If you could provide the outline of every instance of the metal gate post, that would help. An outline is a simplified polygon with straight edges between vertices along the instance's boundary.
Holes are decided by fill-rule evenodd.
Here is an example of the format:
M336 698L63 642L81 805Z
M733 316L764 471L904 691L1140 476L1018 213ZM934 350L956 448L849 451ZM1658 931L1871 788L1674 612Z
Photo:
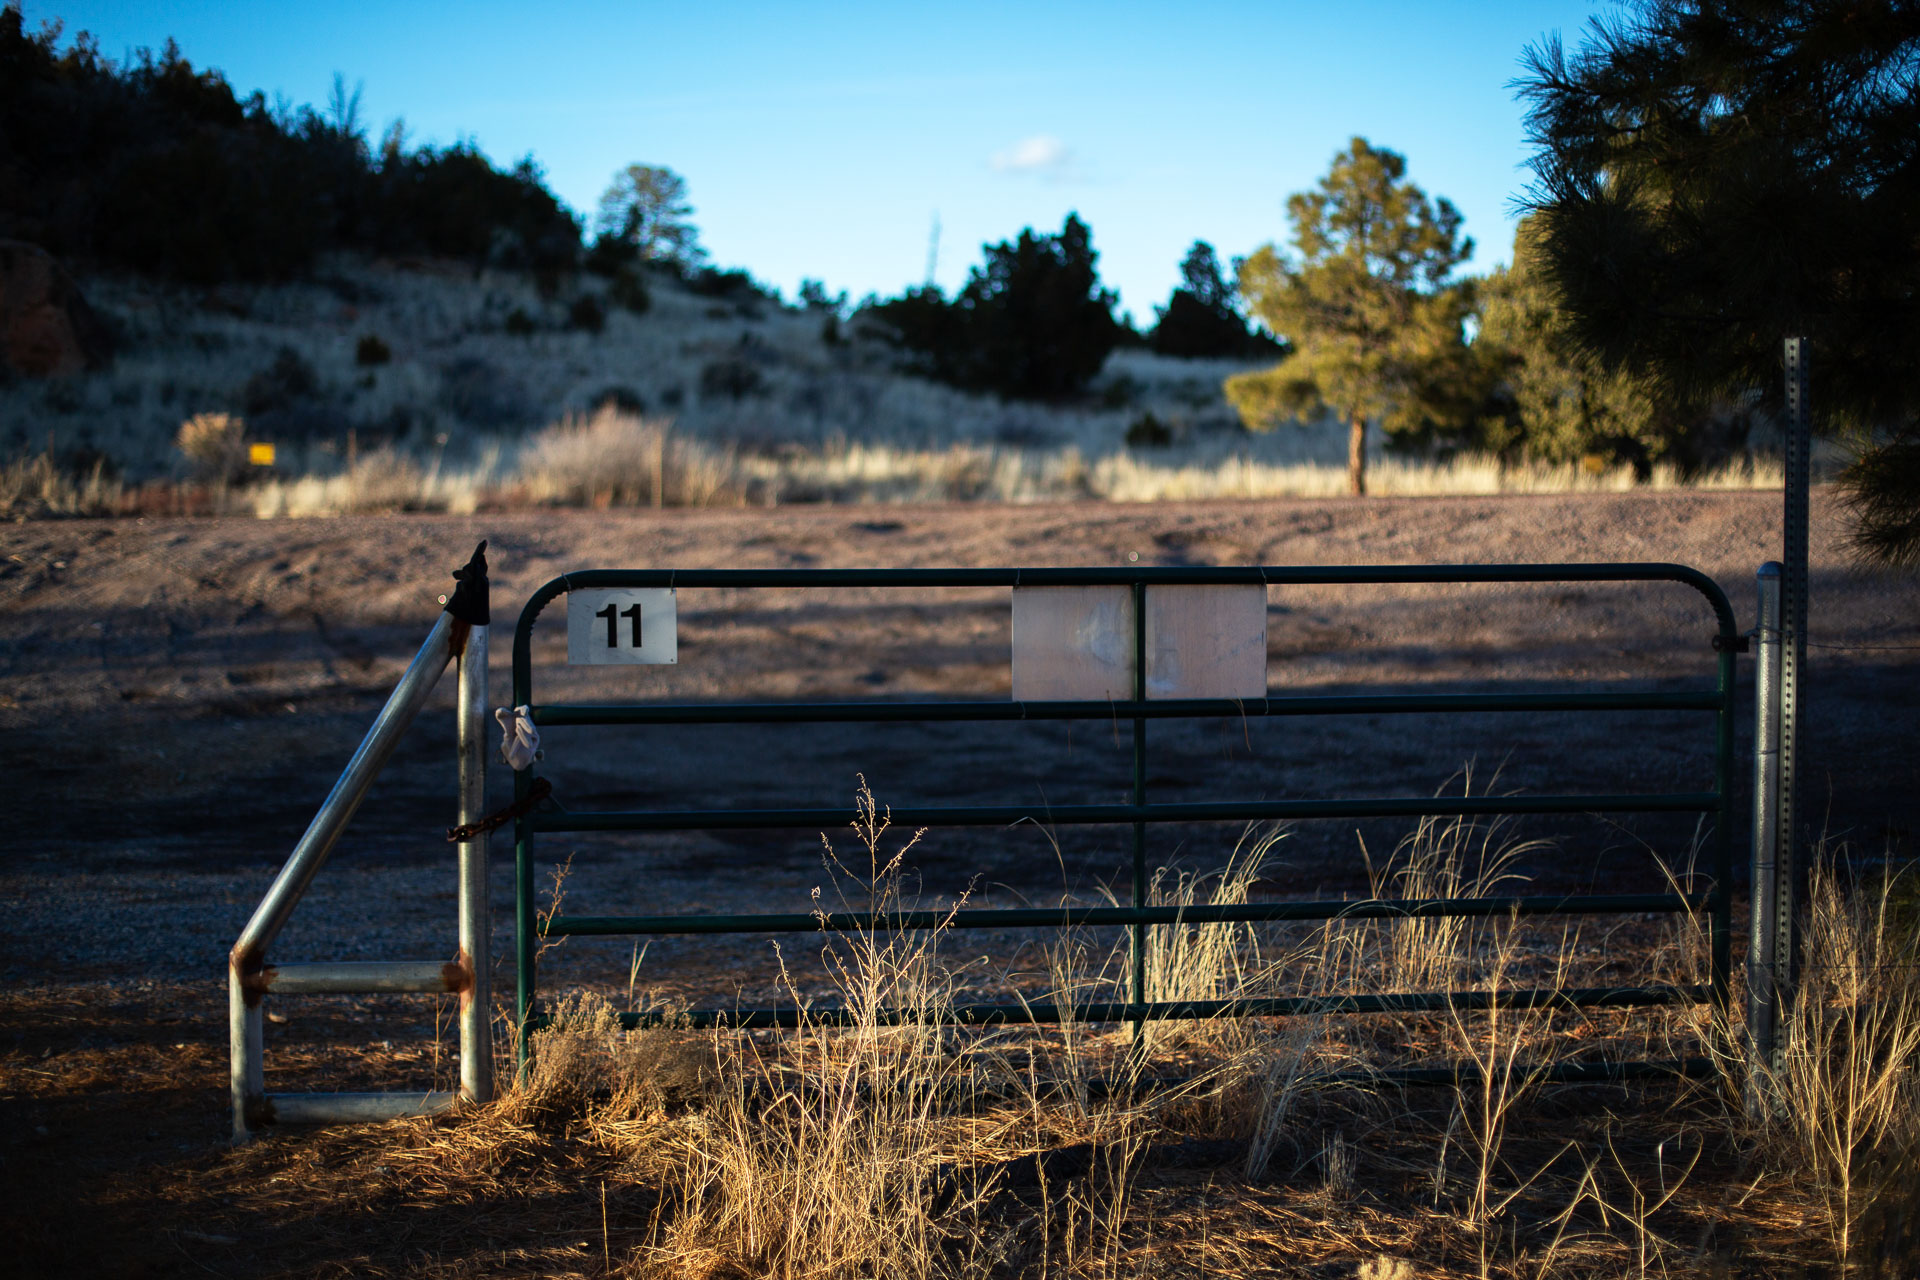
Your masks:
M460 1029L461 1095L468 1102L483 1103L491 1099L493 1082L490 982L489 834L484 832L458 845L458 962L466 972L467 982L461 993ZM457 724L459 796L459 824L478 823L486 812L486 737L489 625L472 625L459 657Z
M1725 1017L1731 1014L1733 855L1733 800L1736 637L1729 636L1719 645L1717 685L1720 705L1716 713L1714 866L1711 899L1711 996L1716 1013Z
M1132 586L1134 621L1134 665L1133 698L1137 704L1145 704L1147 687L1146 586L1136 581ZM1146 982L1148 933L1144 925L1136 923L1131 928L1132 967L1129 997L1137 1006L1150 1000ZM1139 909L1147 904L1146 823L1137 819L1133 825L1132 906ZM1133 805L1143 806L1147 803L1145 766L1146 744L1146 723L1143 716L1135 715L1133 722ZM1132 1023L1132 1041L1141 1048L1145 1047L1144 1020L1137 1018Z
M1750 1058L1749 1103L1758 1104L1761 1070L1778 1070L1777 1042L1777 967L1784 947L1779 928L1780 912L1777 854L1780 842L1781 642L1781 564L1769 561L1758 570L1758 619L1756 642L1754 766L1748 964L1747 1040Z
M535 1013L536 945L537 914L534 901L533 836L526 814L515 819L515 948L516 994L513 1026L516 1081L525 1076L529 1064L529 1038ZM530 792L532 766L514 774L514 801L517 806L524 804ZM515 672L515 695L520 695L520 672Z

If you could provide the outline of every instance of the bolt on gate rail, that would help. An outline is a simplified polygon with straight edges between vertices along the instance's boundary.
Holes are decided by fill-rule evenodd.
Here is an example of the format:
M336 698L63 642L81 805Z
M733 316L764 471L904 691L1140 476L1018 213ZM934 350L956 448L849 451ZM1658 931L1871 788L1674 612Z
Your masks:
M894 808L891 818L912 826L1002 826L1020 822L1132 826L1131 902L1125 906L753 914L536 917L534 878L535 841L542 834L766 829L825 830L845 824L849 812L838 807L570 812L540 798L532 763L515 773L517 1053L524 1068L531 1034L540 1027L535 956L539 939L572 935L667 935L1096 926L1126 927L1132 941L1127 1000L1058 1005L1005 1003L954 1006L942 1020L963 1025L1164 1020L1335 1012L1410 1012L1507 1007L1622 1006L1712 1002L1724 1009L1729 996L1734 655L1745 647L1724 592L1696 568L1666 563L1324 567L1158 567L983 569L590 570L563 575L534 592L516 625L512 656L512 699L542 728L599 726L1085 720L1132 722L1132 795L1129 803ZM1122 587L1131 592L1133 697L1114 701L854 701L777 703L543 704L534 701L531 632L545 605L567 592L594 589L765 588ZM1697 590L1711 607L1717 630L1701 639L1716 655L1714 685L1690 690L1349 695L1236 698L1149 698L1146 683L1145 598L1155 587L1562 583L1679 583ZM1162 803L1147 798L1147 725L1152 720L1179 718L1553 712L1694 711L1714 713L1712 790L1637 794L1427 796ZM1229 905L1149 906L1146 829L1155 824L1323 818L1639 813L1698 813L1711 819L1710 888L1705 892L1259 902ZM1336 919L1702 912L1710 922L1711 958L1708 984L1168 1001L1147 999L1145 969L1148 926ZM678 1025L765 1028L844 1021L842 1010L707 1009L674 1016ZM1560 1064L1548 1077L1573 1080L1710 1069L1705 1062ZM1409 1082L1455 1080L1455 1070L1440 1068L1400 1072ZM923 1016L911 1009L882 1014L899 1022ZM653 1015L628 1012L624 1025L643 1026Z

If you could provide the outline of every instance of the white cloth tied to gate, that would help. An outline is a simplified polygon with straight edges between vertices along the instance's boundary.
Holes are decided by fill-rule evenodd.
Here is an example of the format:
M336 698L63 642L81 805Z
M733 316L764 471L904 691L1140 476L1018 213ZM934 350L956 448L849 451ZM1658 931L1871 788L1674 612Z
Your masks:
M503 731L503 738L500 750L502 758L516 772L523 771L533 763L539 750L540 739L527 705L511 708L497 708L494 714Z

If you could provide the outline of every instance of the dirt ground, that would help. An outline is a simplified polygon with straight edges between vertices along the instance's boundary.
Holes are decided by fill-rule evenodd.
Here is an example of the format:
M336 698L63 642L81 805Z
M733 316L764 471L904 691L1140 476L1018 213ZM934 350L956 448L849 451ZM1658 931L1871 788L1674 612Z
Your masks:
M559 573L580 568L1389 563L1662 560L1698 566L1726 590L1742 630L1753 624L1755 567L1780 553L1778 493L1670 493L1141 506L783 508L764 511L568 512L270 522L181 520L39 522L0 527L0 758L14 784L0 793L9 848L0 873L0 1218L27 1275L353 1274L371 1257L393 1270L410 1257L405 1213L364 1224L331 1222L318 1206L270 1208L254 1181L323 1149L295 1132L239 1154L225 1147L224 954L416 647L475 541L490 540L496 633L491 702L506 703L508 633L527 594ZM1709 687L1712 613L1688 587L1574 586L1271 589L1268 671L1273 692ZM1087 724L550 731L543 770L568 808L848 806L859 773L887 805L1122 800L1131 775L1125 733ZM1471 763L1475 785L1557 794L1706 789L1712 781L1710 716L1618 715L1291 718L1153 726L1148 787L1155 800L1428 794ZM538 700L1006 697L1010 687L1006 591L681 591L678 667L569 670L557 606L534 633ZM1912 577L1856 569L1832 500L1816 495L1802 805L1807 821L1865 858L1911 854L1920 811L1912 727L1920 715L1920 594ZM453 820L451 689L443 689L410 735L273 953L281 959L441 957L452 953L453 874L442 832ZM822 866L814 832L548 840L542 867L573 857L568 911L807 909ZM288 1006L268 1032L269 1087L417 1088L449 1078L451 1032L430 1002L319 1000ZM1117 882L1124 832L930 831L915 867L934 899L972 887L976 906L1090 895ZM1656 861L1683 860L1691 822L1576 819L1534 825L1558 850L1524 868L1540 883L1658 888ZM724 1002L761 992L772 979L765 940L652 946L639 986L653 996ZM1267 889L1335 896L1365 887L1361 849L1389 849L1405 824L1301 823ZM563 947L542 970L544 983L627 984L631 951L613 944ZM1154 863L1218 866L1235 831L1155 833ZM510 980L510 848L495 843L495 973ZM1741 658L1735 849L1745 845L1752 662Z

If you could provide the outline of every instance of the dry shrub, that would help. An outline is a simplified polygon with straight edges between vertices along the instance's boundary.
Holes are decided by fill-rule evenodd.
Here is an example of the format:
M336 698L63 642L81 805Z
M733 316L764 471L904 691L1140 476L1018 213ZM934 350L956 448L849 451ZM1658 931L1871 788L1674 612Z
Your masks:
M564 505L609 506L705 506L738 503L742 491L731 454L672 432L669 420L642 418L605 405L587 418L570 417L534 436L521 455L518 475L528 497L535 502Z
M175 445L201 478L214 481L232 481L245 476L248 463L244 421L237 416L221 413L200 413L183 422L176 436Z

